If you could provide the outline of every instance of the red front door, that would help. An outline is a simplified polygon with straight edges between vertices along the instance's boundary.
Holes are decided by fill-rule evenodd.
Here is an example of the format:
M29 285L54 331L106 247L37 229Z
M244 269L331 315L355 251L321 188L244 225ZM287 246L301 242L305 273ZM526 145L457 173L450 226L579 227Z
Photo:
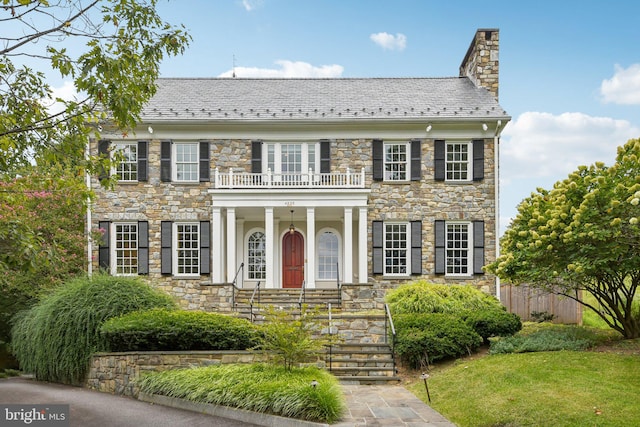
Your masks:
M297 231L292 234L290 233L286 233L283 239L283 288L300 288L304 279L304 248L302 235Z

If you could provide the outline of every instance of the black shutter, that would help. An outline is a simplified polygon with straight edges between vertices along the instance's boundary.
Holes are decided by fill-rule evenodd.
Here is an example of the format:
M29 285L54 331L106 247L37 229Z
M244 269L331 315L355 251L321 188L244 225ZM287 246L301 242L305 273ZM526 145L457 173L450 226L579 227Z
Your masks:
M110 140L99 140L98 145L98 153L100 157L104 157L109 158L109 150ZM99 171L98 178L101 181L109 178L109 171L106 167L101 166Z
M446 153L445 140L435 140L434 145L434 171L435 169L434 178L437 181L445 181L446 164L445 159Z
M262 173L262 141L258 140L252 141L251 164L251 173Z
M473 180L478 181L484 179L484 140L473 140Z
M172 144L170 140L161 141L161 182L171 182L171 144Z
M320 173L330 173L330 140L320 140Z
M484 239L484 221L473 221L473 274L484 274L483 268L485 259L484 258L484 245L485 247Z
M445 261L446 261L445 250L445 244L446 224L444 220L436 220L435 223L435 274L445 274L446 270Z
M138 162L137 169L138 181L142 182L146 182L148 179L148 141L138 141L138 151L137 149Z
M211 274L211 242L210 221L200 221L200 274Z
M411 222L411 274L415 274L420 275L422 274L422 221L417 220Z
M161 274L172 274L172 233L173 233L171 221L161 221Z
M99 264L99 268L109 270L110 266L110 221L99 221L99 228L104 231L102 238L99 244L99 254L98 258Z
M383 221L372 221L372 274L384 274L383 257Z
M373 180L378 181L382 181L384 177L384 152L383 141L379 139L374 139L372 142L373 173Z
M210 179L210 156L209 141L200 141L199 146L199 182L208 182Z
M421 142L418 138L411 141L411 181L421 181Z
M148 221L138 221L138 275L145 275L149 274L149 225Z

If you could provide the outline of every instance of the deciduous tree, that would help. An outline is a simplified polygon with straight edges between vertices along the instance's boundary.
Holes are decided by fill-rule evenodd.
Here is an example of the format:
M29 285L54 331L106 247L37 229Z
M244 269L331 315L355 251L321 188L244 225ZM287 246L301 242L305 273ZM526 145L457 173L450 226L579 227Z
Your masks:
M627 338L640 338L640 303L635 299L640 277L640 139L634 139L619 147L615 164L606 167L603 163L580 167L566 179L555 184L552 190L539 189L519 205L517 214L501 241L502 255L487 269L513 284L527 284L573 299L597 312L607 324ZM597 302L594 306L584 299L579 291L591 294Z

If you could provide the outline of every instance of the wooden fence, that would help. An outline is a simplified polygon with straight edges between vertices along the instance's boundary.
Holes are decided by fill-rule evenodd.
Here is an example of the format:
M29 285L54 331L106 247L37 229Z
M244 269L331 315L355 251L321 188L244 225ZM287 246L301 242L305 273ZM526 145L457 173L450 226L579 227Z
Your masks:
M571 299L559 296L523 285L518 286L508 285L502 285L500 289L501 302L506 307L508 311L519 315L523 321L529 321L536 320L530 314L535 312L553 314L553 323L574 324L582 324L582 305Z

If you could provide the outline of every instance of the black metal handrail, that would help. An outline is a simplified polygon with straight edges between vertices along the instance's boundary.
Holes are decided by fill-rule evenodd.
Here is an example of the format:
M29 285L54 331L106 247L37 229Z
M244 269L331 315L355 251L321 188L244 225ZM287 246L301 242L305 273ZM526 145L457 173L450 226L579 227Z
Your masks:
M332 370L332 349L333 345L332 328L332 307L331 303L328 303L328 325L329 341L328 345L329 349L328 348L329 358L329 372L333 371Z
M391 344L390 344L392 356L393 367L394 375L396 371L395 344L396 344L396 333L393 321L390 310L388 304L385 303L385 310L386 314L385 319L385 342L389 345L388 332L386 331L390 330L391 334Z
M258 281L255 287L249 302L250 306L250 319L252 323L255 320L254 317L255 316L253 310L255 298L257 292L257 303L260 304L260 287L261 281Z
M299 297L298 304L300 312L300 315L302 315L302 307L303 305L306 301L306 282L304 279L301 286L300 296Z
M239 268L236 273L232 282L232 310L236 311L236 297L237 293L240 289L236 284L238 276L241 271L243 271L244 263L242 262ZM243 274L239 277L244 278Z

